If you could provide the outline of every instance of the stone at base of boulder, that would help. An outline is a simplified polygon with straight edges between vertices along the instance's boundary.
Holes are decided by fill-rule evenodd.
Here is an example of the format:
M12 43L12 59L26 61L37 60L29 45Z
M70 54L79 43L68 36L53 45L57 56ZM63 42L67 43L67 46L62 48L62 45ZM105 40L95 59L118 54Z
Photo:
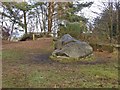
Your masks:
M86 57L80 58L73 58L62 56L52 56L51 54L50 59L56 61L57 61L61 63L65 63L76 62L81 62L79 61L86 62L90 62L95 61L95 56L92 54Z

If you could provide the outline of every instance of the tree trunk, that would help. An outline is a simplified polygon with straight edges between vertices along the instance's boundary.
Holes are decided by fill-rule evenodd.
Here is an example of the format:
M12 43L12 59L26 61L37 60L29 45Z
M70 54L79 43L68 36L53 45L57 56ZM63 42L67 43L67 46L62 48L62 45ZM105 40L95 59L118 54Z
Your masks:
M26 16L26 11L23 11L24 17L24 22L25 34L27 34L27 27Z
M120 43L120 5L119 7L120 2L116 2L116 11L117 11L116 15L117 25L117 30L116 28L117 32L117 36L116 34L117 42L119 45Z
M52 18L54 11L54 2L49 2L48 11L48 33L51 33L52 29L51 31L52 27Z
M9 42L11 39L14 28L15 22L13 22L12 25L12 27L9 38L8 37Z
M109 31L110 39L110 43L112 43L112 38L113 26L113 11L112 13L113 7L113 2L110 1L112 0L110 0L108 4L109 6L109 14L110 20Z
M120 44L120 0L118 3L118 44Z
M42 6L40 6L41 7L41 14L42 14L42 17L41 18L42 18L42 24L41 25L40 18L39 18L40 28L41 28L41 32L46 31L44 30L44 13L43 13L45 11L43 10L44 8ZM40 16L39 16L40 17ZM42 24L43 24L43 25Z

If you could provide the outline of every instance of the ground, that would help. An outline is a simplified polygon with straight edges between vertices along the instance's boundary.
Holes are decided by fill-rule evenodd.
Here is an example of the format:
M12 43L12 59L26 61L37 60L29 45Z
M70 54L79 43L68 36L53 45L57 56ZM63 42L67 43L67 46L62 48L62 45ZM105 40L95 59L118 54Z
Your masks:
M42 38L39 40L33 41L15 42L11 42L3 41L2 46L2 61L3 75L2 84L4 88L20 88L18 87L26 88L24 87L31 88L61 88L59 87L66 88L76 88L74 87L81 88L97 88L101 87L106 88L117 88L118 86L118 66L117 59L113 53L108 53L107 51L99 52L94 52L94 54L96 58L96 60L91 62L84 62L66 63L62 63L53 61L49 59L49 55L50 57L52 50L53 52L53 42L51 38Z

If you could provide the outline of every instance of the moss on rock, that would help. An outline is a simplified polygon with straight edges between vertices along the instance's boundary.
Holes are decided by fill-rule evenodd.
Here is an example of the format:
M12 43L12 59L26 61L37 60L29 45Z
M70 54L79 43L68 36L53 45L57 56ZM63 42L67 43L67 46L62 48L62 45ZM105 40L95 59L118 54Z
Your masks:
M81 61L84 62L90 62L95 61L95 57L92 53L91 55L85 57L79 58L75 58L63 56L55 56L51 55L50 58L52 60L57 61L62 63L66 63L77 62Z

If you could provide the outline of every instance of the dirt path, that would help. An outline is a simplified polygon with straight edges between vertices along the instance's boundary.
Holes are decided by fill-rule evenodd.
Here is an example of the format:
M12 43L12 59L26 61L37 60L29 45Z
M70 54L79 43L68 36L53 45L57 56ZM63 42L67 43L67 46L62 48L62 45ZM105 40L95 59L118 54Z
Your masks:
M2 41L2 48L5 49L29 49L27 50L32 49L37 49L41 48L39 49L49 47L52 43L52 39L50 38L41 38L40 40L32 41L28 41L14 42Z

